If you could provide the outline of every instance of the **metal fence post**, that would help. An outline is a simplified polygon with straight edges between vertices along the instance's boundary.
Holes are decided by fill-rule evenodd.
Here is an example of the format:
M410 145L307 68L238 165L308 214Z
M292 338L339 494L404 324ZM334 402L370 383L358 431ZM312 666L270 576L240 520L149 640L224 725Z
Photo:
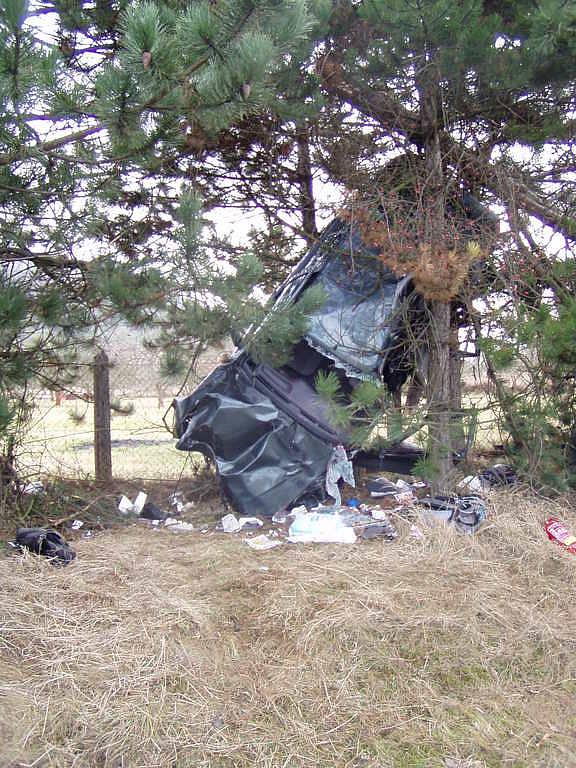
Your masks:
M94 440L95 474L96 481L102 483L109 483L112 479L111 435L109 371L109 359L105 352L101 351L95 358L93 366L94 378Z

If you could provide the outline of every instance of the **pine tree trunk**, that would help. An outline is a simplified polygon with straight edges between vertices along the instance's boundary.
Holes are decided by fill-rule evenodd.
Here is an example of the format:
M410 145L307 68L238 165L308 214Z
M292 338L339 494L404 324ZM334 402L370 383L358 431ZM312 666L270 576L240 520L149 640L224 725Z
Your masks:
M443 301L430 301L429 365L428 401L431 405L429 412L429 457L436 471L432 487L433 493L447 493L450 489L453 473L452 448L450 352L450 304Z
M302 219L303 233L308 246L313 244L317 238L318 232L316 224L316 220L315 203L313 191L313 183L308 131L305 127L297 128L296 135L296 139L298 150L298 158L297 173L299 189L299 202Z
M431 406L429 417L429 459L436 470L432 490L436 493L448 492L453 472L451 428L450 339L451 327L450 302L431 300L430 305L429 355L429 374L428 401ZM437 68L434 61L435 52L430 49L418 80L421 125L424 136L424 148L426 172L423 191L423 246L429 247L433 257L443 251L445 237L445 190L446 182L443 168L441 142L441 100Z

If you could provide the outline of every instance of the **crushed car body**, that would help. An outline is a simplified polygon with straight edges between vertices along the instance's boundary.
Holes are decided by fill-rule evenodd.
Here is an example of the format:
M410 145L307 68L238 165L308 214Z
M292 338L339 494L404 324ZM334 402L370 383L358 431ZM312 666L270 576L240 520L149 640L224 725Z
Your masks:
M326 468L337 446L351 448L350 437L331 425L326 405L315 392L314 380L319 372L335 371L345 396L362 380L384 382L391 393L396 392L415 371L414 355L408 353L407 330L425 318L425 302L414 289L410 276L397 276L383 264L377 250L366 245L355 225L338 218L329 225L274 296L271 309L299 301L306 289L319 284L326 300L309 317L307 332L295 347L290 362L278 368L254 362L241 344L231 361L216 368L192 394L174 401L177 449L202 452L216 467L225 497L240 514L270 516L306 498L324 500ZM378 469L408 473L424 451L402 443L381 455L355 451L354 461Z

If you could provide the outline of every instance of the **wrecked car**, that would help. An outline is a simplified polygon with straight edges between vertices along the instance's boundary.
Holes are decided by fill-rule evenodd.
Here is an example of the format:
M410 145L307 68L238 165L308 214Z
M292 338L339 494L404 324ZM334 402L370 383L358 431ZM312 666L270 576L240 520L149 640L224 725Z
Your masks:
M316 244L308 251L273 297L271 308L297 302L310 286L321 285L325 300L309 317L307 332L294 348L289 362L278 368L254 362L241 344L231 361L216 368L193 393L174 402L177 444L179 450L202 452L215 465L225 497L241 515L272 515L306 498L324 499L326 468L338 444L350 449L350 436L335 428L328 417L327 406L316 393L314 382L318 372L336 372L345 396L362 380L384 382L391 393L397 392L414 372L414 356L407 353L407 330L425 316L425 302L415 291L410 275L398 276L383 264L376 249L366 246L357 228L340 218L327 226ZM402 443L382 454L355 453L353 461L381 469L408 473L424 451Z

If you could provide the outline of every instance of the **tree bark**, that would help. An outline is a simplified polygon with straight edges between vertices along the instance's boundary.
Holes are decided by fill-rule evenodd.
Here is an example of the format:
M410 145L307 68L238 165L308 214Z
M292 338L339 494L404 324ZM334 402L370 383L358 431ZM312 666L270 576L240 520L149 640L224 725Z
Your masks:
M454 471L452 452L451 378L450 373L450 306L447 302L435 300L430 302L429 361L428 398L430 405L428 416L429 456L435 470L432 485L432 493L449 493Z
M451 330L451 314L449 301L431 300L429 306L430 315L429 338L429 367L428 400L432 406L428 416L429 456L435 471L431 490L436 493L447 493L453 473L451 422L450 340ZM445 220L445 178L440 135L442 118L438 72L434 60L434 52L430 51L418 79L420 106L420 121L422 130L426 171L423 192L423 236L421 240L423 246L430 249L432 258L437 257L443 251L446 231Z
M309 247L316 241L318 234L316 223L315 201L313 191L313 182L308 130L304 127L299 127L296 133L296 139L298 150L298 158L297 171L299 190L299 202L302 219L303 234Z

